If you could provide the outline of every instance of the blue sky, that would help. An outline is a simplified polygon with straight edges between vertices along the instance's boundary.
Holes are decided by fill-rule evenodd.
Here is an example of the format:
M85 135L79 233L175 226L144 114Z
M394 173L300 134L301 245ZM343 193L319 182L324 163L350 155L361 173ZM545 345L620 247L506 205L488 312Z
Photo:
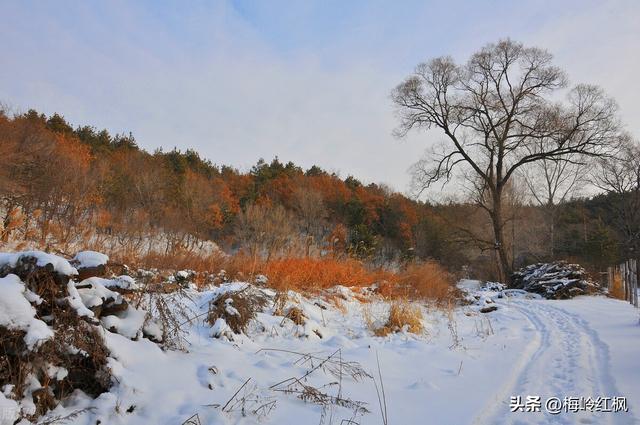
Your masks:
M421 1L223 1L217 2L105 1L76 2L4 1L0 5L0 34L3 40L0 73L0 101L16 110L37 109L47 113L60 112L73 124L90 124L116 132L132 132L146 149L195 148L212 161L247 168L261 157L292 160L306 167L316 164L345 176L351 173L366 181L388 183L397 190L406 191L409 180L407 169L438 136L417 134L399 142L390 135L395 123L389 92L419 62L448 53L461 61L484 44L506 37L549 49L573 81L600 84L621 103L622 116L633 133L640 134L640 85L636 79L640 72L640 1L603 1Z

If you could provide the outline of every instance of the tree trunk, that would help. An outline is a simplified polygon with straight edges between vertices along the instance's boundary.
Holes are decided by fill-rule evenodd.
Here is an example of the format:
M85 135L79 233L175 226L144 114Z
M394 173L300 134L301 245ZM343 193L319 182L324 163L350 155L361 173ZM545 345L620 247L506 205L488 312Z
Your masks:
M500 192L496 191L493 196L493 212L491 215L494 234L494 248L496 252L496 259L498 271L498 277L501 283L507 283L507 279L511 274L511 267L508 259L507 250L504 241L502 211L502 197Z

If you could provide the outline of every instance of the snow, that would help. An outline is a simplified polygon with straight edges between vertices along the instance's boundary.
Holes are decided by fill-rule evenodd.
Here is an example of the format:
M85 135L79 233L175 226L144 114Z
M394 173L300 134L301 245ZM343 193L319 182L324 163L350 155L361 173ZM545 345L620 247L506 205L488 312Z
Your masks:
M71 276L78 274L77 270L64 258L51 254L40 251L23 251L25 252L7 253L0 253L0 267L7 265L11 267L15 267L21 257L33 257L37 259L37 265L43 267L48 264L52 265L55 271L62 275Z
M53 365L49 364L46 371L48 376L53 379L58 380L62 380L68 376L68 371L66 368Z
M145 311L136 309L128 305L127 310L126 310L117 316L115 315L106 316L101 318L101 322L104 327L132 339L137 338L145 323L146 315Z
M523 326L521 354L516 362L505 362L509 374L497 387L491 400L482 410L477 423L512 423L516 418L526 423L604 423L613 419L615 423L636 423L633 415L640 404L640 370L637 365L621 359L622 367L613 364L611 353L638 353L640 337L637 312L626 303L601 297L582 297L571 300L559 301L536 300L519 298L507 298L497 303L513 317L523 318L528 325ZM537 417L527 417L526 413L518 412L519 417L510 411L507 404L511 395L539 395L544 400L550 397L609 397L626 396L632 411L626 413L572 413L566 418L540 412ZM622 329L628 340L620 338Z
M31 305L25 296L26 291L24 285L17 276L10 274L3 278L0 278L0 325L12 330L20 330L26 332L24 340L30 350L34 349L43 342L54 336L53 333L49 327L42 321L35 318L36 312L35 308Z
M162 350L158 344L140 337L143 332L160 340L163 328L146 318L146 312L129 306L127 310L101 319L114 385L111 390L94 400L77 392L48 415L60 417L84 408L93 408L74 419L74 424L181 424L196 413L202 424L317 424L331 416L335 425L353 416L355 410L335 405L323 412L323 407L278 390L288 378L305 376L304 384L355 402L362 402L370 413L360 413L352 420L359 424L382 424L376 385L383 381L390 425L434 424L635 423L640 403L640 329L637 310L626 303L599 296L582 296L569 300L547 300L520 290L503 290L500 285L482 285L477 281L465 280L460 283L472 304L443 311L427 304L421 306L425 331L419 335L404 332L376 338L371 331L369 323L383 323L390 304L372 295L366 304L359 301L363 292L337 286L327 293L313 296L289 292L282 312L297 306L306 318L303 326L275 313L271 302L251 323L245 336L234 334L222 317L212 325L204 321L209 302L226 293L246 289L258 291L272 301L276 294L271 289L247 288L248 283L234 282L202 291L187 288L180 292L182 299L167 293L167 304L184 308L191 321L180 321L185 351ZM561 414L510 412L509 397L529 395L545 397L586 396L627 396L630 412ZM27 324L34 320L33 309L26 299L24 286L14 275L0 280L0 301L18 308L13 312L0 305L0 322L19 319ZM73 299L86 307L115 293L106 288L111 279L89 278L79 285L90 283L92 288L68 289ZM369 376L332 375L330 367L313 368L328 358L360 365ZM67 371L50 367L47 372L52 379L62 379ZM0 396L0 408L16 409L16 403ZM242 386L243 403L227 403ZM485 314L479 311L485 305L496 305L498 310ZM267 414L258 409L274 401L276 406ZM225 307L231 315L238 311L229 300Z
M233 333L231 329L223 318L217 318L211 329L211 335L216 338L225 337L233 339Z
M107 264L110 258L106 255L98 252L92 251L82 251L78 252L74 258L74 262L77 263L79 268L89 268L96 267Z
M0 392L0 425L13 425L18 417L20 412L18 404L13 400L7 399L4 394Z
M81 296L75 286L74 282L70 281L67 285L67 289L69 296L66 298L69 304L76 312L80 317L87 317L92 318L96 315L84 304Z
M139 286L131 276L124 275L106 281L103 283L105 287L110 288L114 287L129 290L134 290L139 289Z
M84 280L77 285L81 287L77 290L81 297L84 305L88 307L92 307L103 304L103 300L111 298L117 303L121 303L122 295L107 288L112 287L121 287L120 281L96 277L92 277ZM132 284L136 284L134 280Z
M94 289L99 288L118 288L128 290L134 290L139 289L139 285L137 283L133 278L129 276L124 275L109 279L97 277L91 277L84 280L80 282L80 286L91 285ZM108 290L106 291L101 291L105 294L109 294L114 295L113 291Z

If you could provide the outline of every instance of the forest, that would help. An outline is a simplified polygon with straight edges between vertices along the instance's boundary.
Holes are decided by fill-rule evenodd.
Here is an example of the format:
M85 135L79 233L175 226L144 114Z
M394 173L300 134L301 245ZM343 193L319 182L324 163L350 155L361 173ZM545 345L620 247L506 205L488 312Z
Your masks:
M165 259L178 255L205 256L220 250L228 254L242 253L267 259L311 257L353 258L371 267L395 269L414 261L435 260L452 272L491 279L496 277L493 248L477 235L491 234L491 224L474 197L435 203L408 197L382 184L364 183L350 175L345 178L316 166L305 170L290 162L258 160L250 170L243 171L227 165L218 165L193 150L146 151L138 146L132 134L115 134L87 125L75 127L58 114L48 116L33 110L19 114L0 113L0 197L2 217L0 236L3 245L69 251L80 245L105 252L117 259L130 262L161 254ZM535 262L563 259L581 264L595 274L636 252L639 225L638 208L638 184L616 188L610 185L592 196L578 196L569 191L559 203L536 202L535 191L527 192L526 178L521 189L512 188L508 200L505 239L513 270ZM584 176L573 177L582 183Z

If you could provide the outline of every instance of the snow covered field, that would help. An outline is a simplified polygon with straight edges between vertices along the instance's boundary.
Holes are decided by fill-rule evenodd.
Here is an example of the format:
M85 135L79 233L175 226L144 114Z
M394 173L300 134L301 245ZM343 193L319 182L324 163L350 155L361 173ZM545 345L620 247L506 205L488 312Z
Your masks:
M189 288L177 302L198 319L184 326L184 351L162 351L157 344L144 338L134 341L119 334L103 331L112 359L108 362L116 385L95 400L77 392L46 417L61 417L89 408L67 422L77 424L383 424L386 415L388 424L569 424L638 424L640 404L640 329L637 310L625 303L603 297L584 297L563 301L550 301L515 294L500 297L498 292L481 290L477 281L460 282L478 302L448 311L423 306L425 332L421 335L398 333L383 337L373 337L369 323L384 319L388 304L374 297L361 303L362 295L338 286L330 297L321 296L309 298L290 292L287 303L300 307L308 319L300 326L266 308L250 326L246 335L234 335L220 319L213 327L204 321L209 302L221 294L245 287L244 283L230 283L201 292ZM593 397L626 397L626 412L563 412L554 415L546 412L545 401L551 397ZM541 412L511 411L512 397L541 396ZM10 424L15 403L0 394L0 424ZM485 305L496 305L498 310L484 315L478 310Z

